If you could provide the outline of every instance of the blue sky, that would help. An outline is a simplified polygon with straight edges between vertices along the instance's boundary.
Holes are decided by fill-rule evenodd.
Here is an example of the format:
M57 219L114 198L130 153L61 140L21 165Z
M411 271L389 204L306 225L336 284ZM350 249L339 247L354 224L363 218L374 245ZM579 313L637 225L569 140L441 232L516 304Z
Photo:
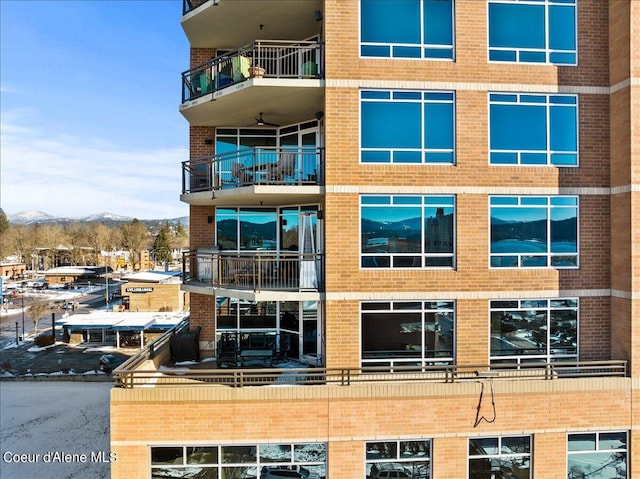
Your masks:
M103 212L145 219L171 218L188 215L188 207L179 201L181 185L181 162L188 159L188 124L178 111L181 94L181 72L189 67L189 46L180 24L183 0L0 0L0 206L9 215L26 210L38 210L57 216L81 216Z

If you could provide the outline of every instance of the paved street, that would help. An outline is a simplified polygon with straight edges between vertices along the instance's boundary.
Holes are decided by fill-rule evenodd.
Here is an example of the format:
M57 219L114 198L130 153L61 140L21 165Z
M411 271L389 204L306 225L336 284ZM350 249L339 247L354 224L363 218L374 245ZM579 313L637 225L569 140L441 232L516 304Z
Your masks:
M52 328L52 312L57 320L66 312L61 307L64 302L73 301L78 303L76 313L93 308L97 309L105 307L104 287L94 287L90 289L78 290L58 290L26 291L11 299L13 303L10 308L0 316L0 350L15 342L16 336L28 338L34 332L34 324L28 309L32 303L39 301L44 301L57 306L40 318L38 326L38 332ZM109 284L109 294L119 293L120 283Z

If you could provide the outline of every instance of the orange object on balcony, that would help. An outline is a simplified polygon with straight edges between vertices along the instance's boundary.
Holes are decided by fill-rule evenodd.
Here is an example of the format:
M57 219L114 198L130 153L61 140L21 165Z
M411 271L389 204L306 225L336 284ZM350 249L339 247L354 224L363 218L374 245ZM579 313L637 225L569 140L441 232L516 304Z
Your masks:
M248 68L250 77L255 78L260 78L264 76L265 74L265 69L259 66L256 66Z

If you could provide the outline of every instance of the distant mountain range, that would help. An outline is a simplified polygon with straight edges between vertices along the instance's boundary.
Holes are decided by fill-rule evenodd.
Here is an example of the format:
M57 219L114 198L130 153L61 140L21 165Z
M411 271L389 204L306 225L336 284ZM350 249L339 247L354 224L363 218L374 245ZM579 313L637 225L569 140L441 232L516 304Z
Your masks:
M57 217L41 211L28 210L19 212L15 214L7 214L8 221L12 224L54 223L60 222L64 223L81 222L123 223L131 222L134 218L125 216L118 215L106 212L98 213L83 217ZM188 227L189 219L187 216L178 218L150 220L139 220L143 223L152 222L161 222L180 223Z

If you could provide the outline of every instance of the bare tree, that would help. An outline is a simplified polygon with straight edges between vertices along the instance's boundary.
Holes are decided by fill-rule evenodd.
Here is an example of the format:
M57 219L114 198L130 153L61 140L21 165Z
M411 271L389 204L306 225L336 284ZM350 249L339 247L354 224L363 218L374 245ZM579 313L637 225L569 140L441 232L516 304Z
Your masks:
M100 256L102 251L109 251L113 248L119 246L119 241L117 241L117 229L110 228L101 223L93 223L89 229L88 234L88 239L89 243L93 249L95 257L94 261L96 266L101 266Z
M50 303L45 301L39 301L34 303L29 307L28 311L30 316L34 323L34 332L37 333L38 331L38 324L39 322L51 308Z
M65 237L62 228L59 224L45 224L35 228L38 233L38 243L40 247L44 248L45 252L44 254L49 268L58 266L56 262L58 255L58 247L64 245L65 241Z
M83 249L88 245L87 232L86 226L75 222L73 222L66 224L63 230L64 236L65 244L70 247L70 255L71 265L84 264L83 257Z
M139 221L139 220L135 219L131 222L120 227L122 246L129 252L134 269L136 269L136 265L139 264L141 253L144 249L149 249L150 236L146 227Z

